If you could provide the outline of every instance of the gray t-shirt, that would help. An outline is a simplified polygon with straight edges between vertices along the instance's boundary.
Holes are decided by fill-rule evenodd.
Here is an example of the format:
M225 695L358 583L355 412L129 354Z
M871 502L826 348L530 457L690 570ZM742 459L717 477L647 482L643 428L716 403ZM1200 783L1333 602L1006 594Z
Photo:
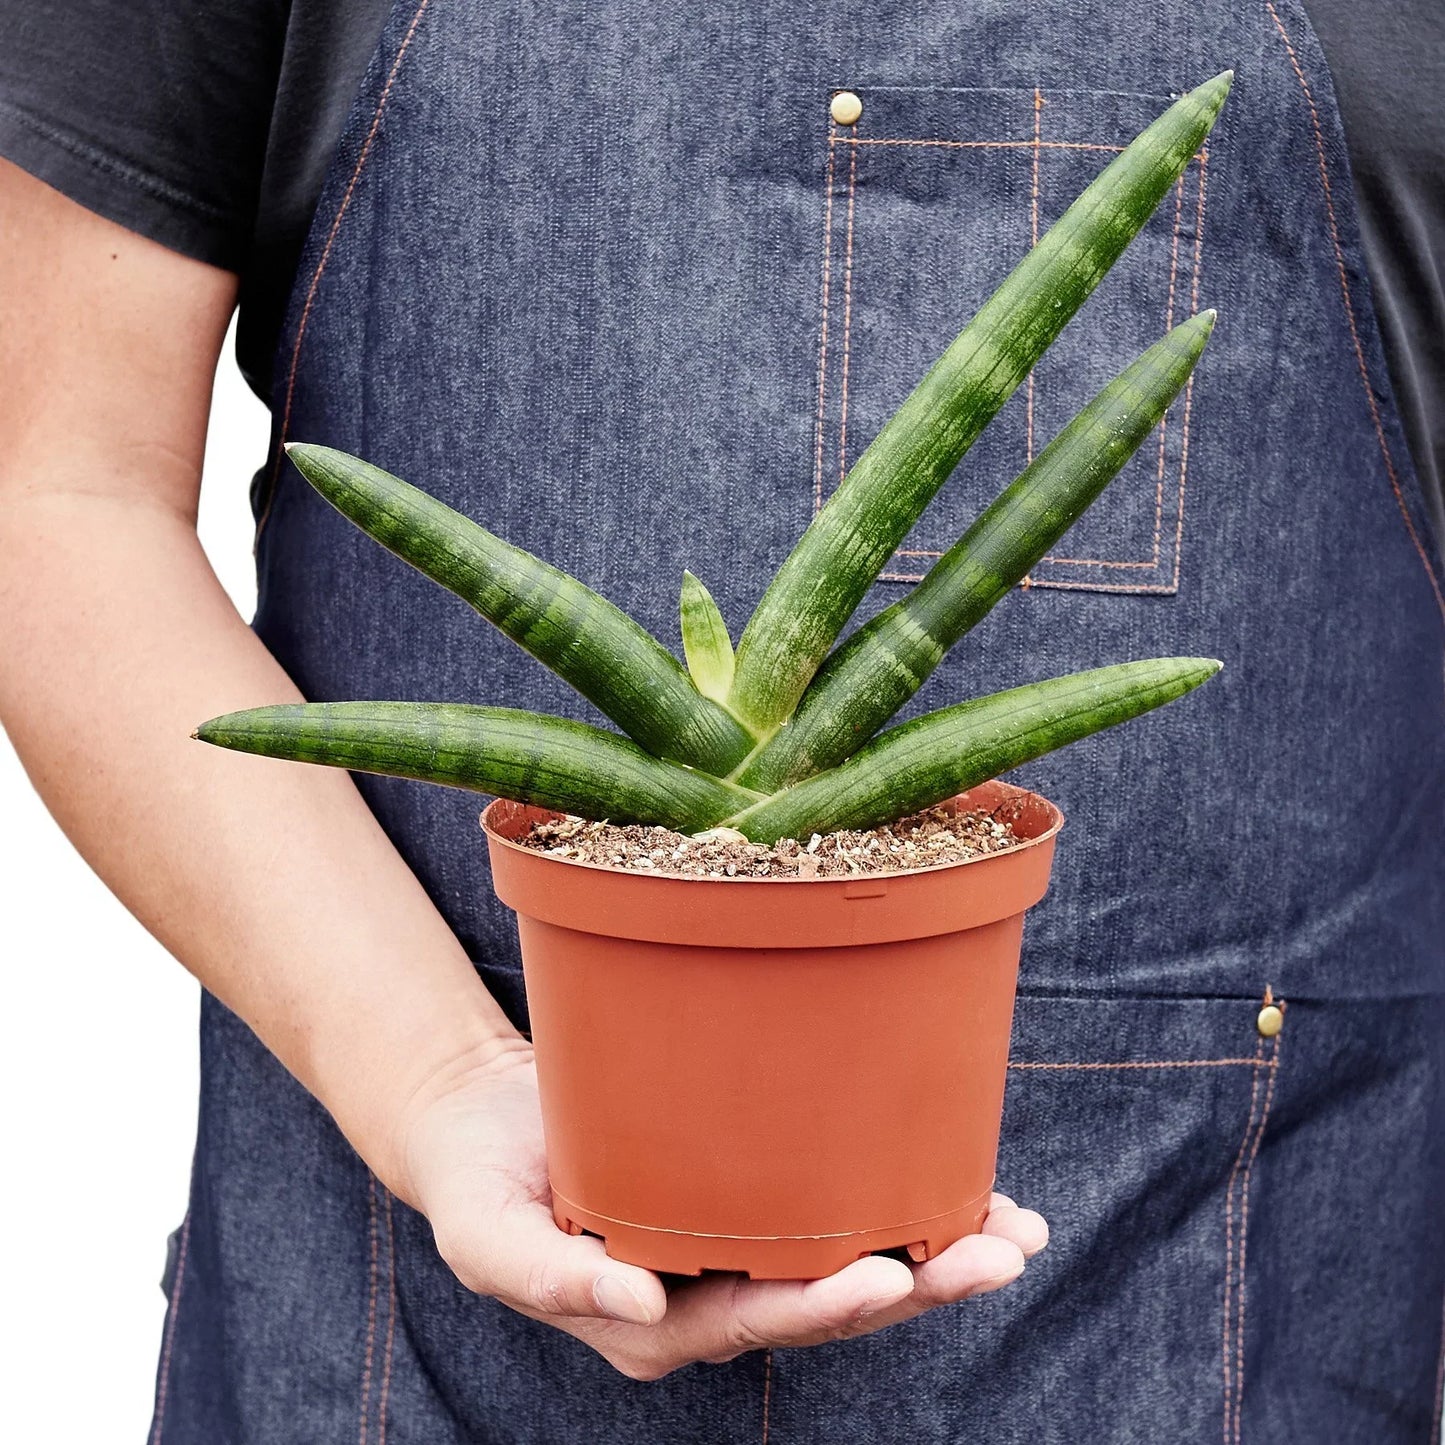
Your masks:
M240 273L241 299L238 350L242 370L263 400L269 392L271 360L295 270L323 178L351 101L390 5L388 0L82 0L12 0L0 6L0 153L87 207L177 251ZM1350 0L1305 0L1335 80L1352 166L1365 248L1390 371L1438 537L1445 540L1445 105L1445 5L1439 0L1397 0L1386 6Z

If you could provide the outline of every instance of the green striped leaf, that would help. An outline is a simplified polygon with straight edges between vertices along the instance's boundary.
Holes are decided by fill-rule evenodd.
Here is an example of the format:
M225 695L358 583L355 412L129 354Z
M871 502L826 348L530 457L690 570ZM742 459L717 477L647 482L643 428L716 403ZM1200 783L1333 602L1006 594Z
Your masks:
M688 670L699 693L720 703L725 703L734 672L734 654L726 624L708 589L689 571L685 571L680 600L681 633Z
M818 775L740 811L723 822L754 841L766 843L847 828L867 828L904 816L958 794L1025 762L1158 707L1194 689L1222 666L1213 659L1173 658L1134 662L1065 676L966 702L909 722L880 735L840 767Z
M394 702L347 702L266 706L224 715L202 724L195 736L208 743L242 752L444 784L594 818L659 825L689 832L712 826L756 795L698 772L663 762L616 734L573 721L509 709L453 704Z
M725 775L749 753L755 740L723 707L699 694L677 660L626 613L566 573L503 540L421 490L360 459L327 447L292 443L288 456L322 496L376 541L458 596L578 691L650 753Z
M991 505L914 590L854 633L821 667L792 718L755 757L738 780L766 793L841 763L904 705L956 642L1038 562L1098 496L1155 427L1192 372L1213 328L1214 312L1206 311L1173 329L1102 390Z
M789 718L817 668L872 582L953 468L1128 244L1191 160L1224 102L1233 74L1227 71L1179 100L1114 160L1020 263L882 429L805 533L768 588L741 637L729 708L762 738Z

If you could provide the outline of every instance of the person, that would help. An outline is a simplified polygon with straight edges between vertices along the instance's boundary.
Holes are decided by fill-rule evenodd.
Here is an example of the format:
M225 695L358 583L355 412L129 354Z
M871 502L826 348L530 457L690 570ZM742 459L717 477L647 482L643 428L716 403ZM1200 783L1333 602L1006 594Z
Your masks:
M1155 5L873 3L814 12L779 2L686 14L617 1L572 9L417 0L147 9L74 1L0 11L0 436L5 521L0 716L48 806L101 876L204 985L201 1119L158 1376L152 1440L1130 1440L1417 1441L1439 1428L1444 940L1440 500L1445 380L1439 268L1445 134L1428 102L1445 68L1445 21L1421 0L1383 15L1323 0L1232 0L1186 16ZM1053 891L1026 943L1000 1177L1055 1222L1054 1248L986 1306L951 1308L1017 1278L1047 1237L1043 1219L1000 1195L984 1233L921 1265L870 1257L821 1282L663 1281L553 1227L513 926L482 885L472 799L201 749L188 736L209 715L299 697L446 697L573 707L552 681L336 517L283 465L280 442L304 438L366 455L581 576L663 634L673 597L657 574L706 553L723 613L738 622L846 462L1052 213L1179 88L1234 63L1236 91L1205 153L943 495L876 594L886 599L1118 359L1209 298L1222 322L1193 387L1144 456L930 685L945 697L1145 653L1220 653L1229 666L1193 713L1099 737L1026 772L1071 818ZM211 376L237 299L241 366L274 411L274 449L255 482L260 603L249 628L222 594L193 533ZM842 88L861 98L861 120L841 126L828 102ZM85 726L101 706L109 731L99 764Z

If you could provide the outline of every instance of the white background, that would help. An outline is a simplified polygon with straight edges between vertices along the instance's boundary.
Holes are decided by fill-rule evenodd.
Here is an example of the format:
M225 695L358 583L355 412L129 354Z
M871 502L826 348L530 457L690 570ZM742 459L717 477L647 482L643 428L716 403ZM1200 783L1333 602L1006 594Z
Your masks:
M0 1205L5 1253L3 1312L7 1322L1 1435L27 1445L145 1441L165 1307L159 1286L167 1237L184 1215L196 1113L198 986L103 887L52 822L0 732L0 958L4 988L0 1022L0 1097L3 1101L5 1175ZM251 474L264 459L269 418L235 368L230 337L214 393L200 515L201 538L227 590L249 620L255 599L247 493Z

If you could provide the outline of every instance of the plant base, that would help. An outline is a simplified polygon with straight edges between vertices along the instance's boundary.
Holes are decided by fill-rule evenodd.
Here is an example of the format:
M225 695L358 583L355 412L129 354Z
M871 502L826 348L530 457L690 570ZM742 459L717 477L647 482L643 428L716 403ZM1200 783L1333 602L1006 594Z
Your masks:
M497 893L517 914L554 1210L561 1228L599 1234L614 1257L675 1274L728 1269L759 1278L819 1278L874 1250L904 1249L926 1258L981 1226L994 1173L1023 916L1045 891L1060 815L1045 799L992 782L950 804L993 813L1023 841L1009 850L925 871L810 880L688 878L601 867L542 854L515 843L544 812L499 801L485 813Z
M706 1270L739 1272L760 1279L815 1279L830 1275L870 1253L904 1248L915 1263L933 1258L959 1239L979 1232L988 1212L990 1190L960 1209L933 1218L889 1228L818 1237L707 1236L653 1228L607 1218L554 1194L553 1210L557 1225L572 1235L588 1232L603 1238L609 1257L661 1272L695 1276Z

